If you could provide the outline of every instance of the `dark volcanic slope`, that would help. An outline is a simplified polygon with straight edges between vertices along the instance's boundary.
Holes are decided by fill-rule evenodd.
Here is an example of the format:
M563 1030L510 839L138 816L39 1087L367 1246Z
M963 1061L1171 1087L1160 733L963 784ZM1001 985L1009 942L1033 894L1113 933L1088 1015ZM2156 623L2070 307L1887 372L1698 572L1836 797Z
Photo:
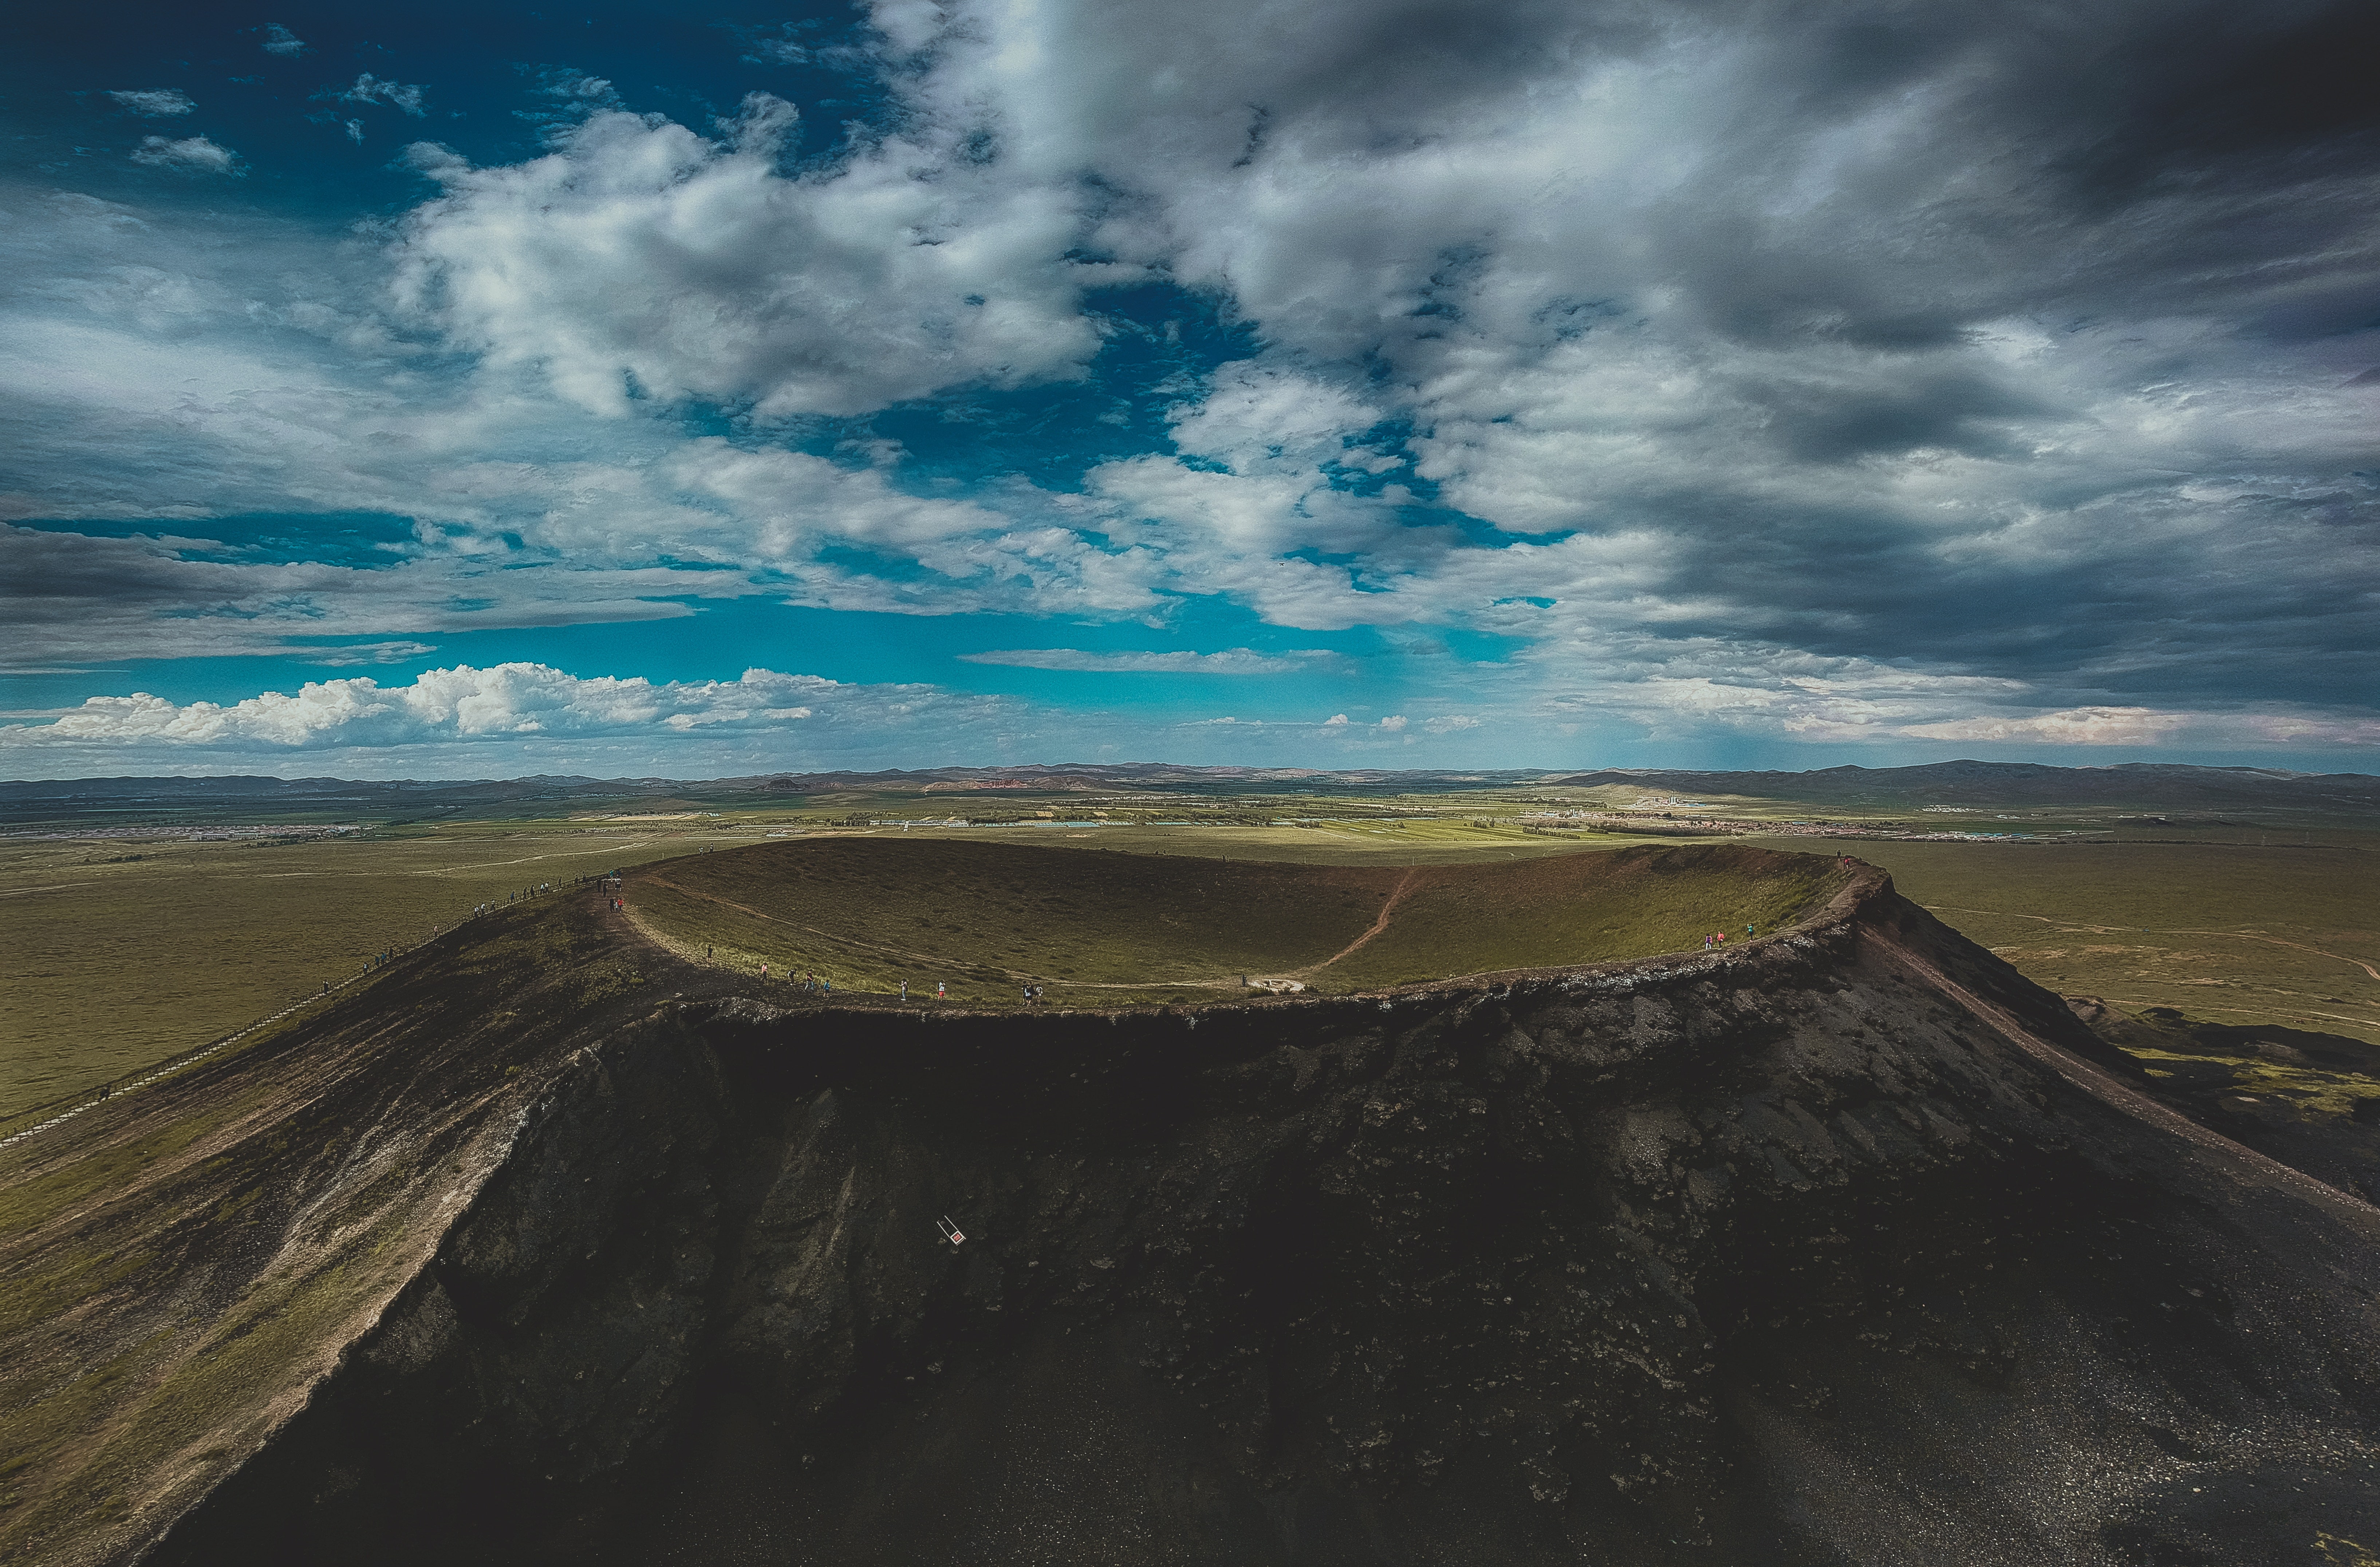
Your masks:
M2061 1003L1900 899L1871 871L1802 929L1730 952L1388 994L1126 1014L929 1017L894 1007L794 1010L690 991L691 978L608 942L593 908L530 911L503 939L566 941L562 958L493 960L459 946L277 1057L289 1086L172 1179L139 1177L113 1205L11 1232L0 1278L10 1288L92 1234L134 1235L165 1209L213 1223L199 1185L277 1167L244 1269L371 1274L337 1323L184 1419L180 1446L111 1447L89 1432L171 1422L170 1386L73 1394L66 1355L154 1340L138 1298L94 1278L54 1322L10 1330L11 1414L81 1395L94 1413L21 1471L0 1545L52 1561L129 1558L184 1563L321 1561L2009 1563L2343 1562L2380 1538L2380 1213L2148 1101ZM248 1298L228 1263L175 1330L209 1343ZM498 1025L465 1015L510 963L527 992ZM408 1197L346 1172L372 1158L389 1175L465 1165ZM156 1118L75 1131L101 1152L164 1133ZM76 1467L116 1452L103 1495ZM428 1127L470 1155L428 1159Z
M2094 997L2068 997L2068 1006L2099 1036L2132 1054L2161 1080L2152 1085L2160 1098L2216 1132L2370 1202L2380 1202L2380 1099L2346 1097L2340 1085L2380 1076L2380 1046L2349 1037L2268 1026L2236 1026L2192 1021L2168 1008L2146 1008L2135 1018Z

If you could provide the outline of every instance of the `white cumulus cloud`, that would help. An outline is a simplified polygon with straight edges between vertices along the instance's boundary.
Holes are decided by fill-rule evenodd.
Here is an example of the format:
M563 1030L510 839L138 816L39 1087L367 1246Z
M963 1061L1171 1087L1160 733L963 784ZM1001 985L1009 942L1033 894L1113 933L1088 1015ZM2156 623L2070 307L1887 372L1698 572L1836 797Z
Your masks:
M417 159L446 192L410 215L397 257L399 292L419 317L497 366L534 367L569 399L597 413L627 412L636 398L713 400L749 407L760 417L856 413L957 384L1014 385L1078 374L1100 341L1078 309L1082 289L1116 271L1067 259L1081 229L1073 196L996 186L940 146L893 139L822 173L790 178L778 170L778 152L795 118L793 106L765 96L752 98L722 140L617 112L594 113L550 155L509 167L475 169L450 156Z
M96 753L113 750L242 752L363 750L505 740L532 735L577 741L665 736L704 730L777 731L802 723L862 732L876 726L977 724L1012 711L998 698L964 697L924 686L853 686L817 676L750 669L734 681L652 682L640 677L578 677L548 665L516 662L481 669L467 665L426 671L409 684L385 687L368 675L309 682L295 693L267 692L225 705L203 700L181 705L149 694L93 698L45 723L0 724L0 750L24 753L67 749Z

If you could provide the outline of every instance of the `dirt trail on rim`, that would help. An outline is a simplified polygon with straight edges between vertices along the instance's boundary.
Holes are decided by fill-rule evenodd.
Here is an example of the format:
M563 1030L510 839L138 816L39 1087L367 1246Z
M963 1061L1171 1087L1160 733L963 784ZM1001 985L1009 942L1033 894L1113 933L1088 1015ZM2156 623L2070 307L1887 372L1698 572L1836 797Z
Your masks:
M1291 972L1293 978L1316 973L1343 960L1370 942L1388 929L1394 910L1410 890L1420 868L1415 867L1409 869L1390 893L1371 927L1342 950L1323 961Z

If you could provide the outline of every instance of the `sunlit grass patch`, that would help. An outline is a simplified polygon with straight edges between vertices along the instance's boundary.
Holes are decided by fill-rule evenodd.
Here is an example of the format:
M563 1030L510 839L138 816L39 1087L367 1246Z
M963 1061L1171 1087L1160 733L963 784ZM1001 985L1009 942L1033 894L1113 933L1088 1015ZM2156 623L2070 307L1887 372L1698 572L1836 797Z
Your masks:
M2273 1025L2380 1041L2380 903L2371 893L2380 868L2380 834L2334 832L2336 842L2305 846L2163 844L1992 844L1864 842L1852 852L1893 872L1898 889L2046 988L2061 993L2100 996L2135 1011L2165 1004L2230 1026Z
M2159 1063L2150 1068L2152 1075L2175 1076L2175 1066L2216 1066L2228 1073L2233 1092L2286 1099L2308 1113L2350 1116L2361 1099L2380 1099L2380 1077L2275 1062L2260 1056L2211 1051L2173 1051L2143 1047L2128 1047L2128 1052L2142 1062Z
M250 1024L330 982L358 975L370 954L409 946L464 917L471 907L546 881L569 885L580 877L695 848L686 837L512 823L456 824L377 838L283 844L146 843L132 850L103 843L21 841L0 846L0 1115L134 1075L148 1066Z

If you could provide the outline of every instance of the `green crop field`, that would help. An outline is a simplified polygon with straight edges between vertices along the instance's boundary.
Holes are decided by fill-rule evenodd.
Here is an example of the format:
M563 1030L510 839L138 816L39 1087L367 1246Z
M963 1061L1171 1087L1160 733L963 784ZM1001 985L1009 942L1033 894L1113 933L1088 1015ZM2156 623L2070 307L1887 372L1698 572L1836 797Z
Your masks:
M1012 999L1026 981L1044 985L1050 1001L1085 1003L1209 999L1251 977L1339 992L1504 969L1629 958L1694 947L1708 930L1790 923L1839 879L1830 860L1726 846L1579 851L1512 862L1406 866L1124 854L1098 848L951 841L914 837L788 842L652 866L630 880L632 917L690 959L784 977L815 975L844 991L932 990L938 983L972 1003Z
M2301 844L2127 843L2034 844L1863 842L1846 848L1893 873L1900 891L2053 991L2102 997L2133 1013L2157 1005L2213 1023L2277 1025L2380 1041L2380 834L2332 831Z

